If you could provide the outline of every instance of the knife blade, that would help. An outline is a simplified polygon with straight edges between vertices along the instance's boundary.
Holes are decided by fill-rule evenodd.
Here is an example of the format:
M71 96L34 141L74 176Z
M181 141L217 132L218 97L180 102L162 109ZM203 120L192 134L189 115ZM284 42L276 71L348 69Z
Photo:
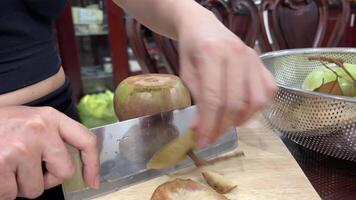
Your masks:
M196 112L196 107L192 106L185 109L171 111L150 116L141 117L91 129L91 130L97 137L100 156L100 172L101 182L99 191L88 188L73 191L63 188L64 194L66 200L79 199L91 199L129 186L150 179L187 167L193 164L192 160L186 159L171 167L159 170L148 169L146 165L154 155L156 153L171 141L176 139L188 130ZM237 145L237 138L236 129L232 129L215 144L205 148L195 151L199 157L208 158L235 148Z

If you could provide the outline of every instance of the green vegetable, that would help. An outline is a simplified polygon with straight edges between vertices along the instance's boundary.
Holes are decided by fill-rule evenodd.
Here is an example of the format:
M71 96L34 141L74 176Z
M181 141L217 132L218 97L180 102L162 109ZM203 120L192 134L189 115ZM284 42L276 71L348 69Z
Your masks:
M114 96L112 92L108 90L104 91L106 92L95 94L89 94L84 96L80 101L77 107L79 112L80 118L82 122L86 127L91 128L113 123L117 121L117 119L114 111L113 102L113 96Z

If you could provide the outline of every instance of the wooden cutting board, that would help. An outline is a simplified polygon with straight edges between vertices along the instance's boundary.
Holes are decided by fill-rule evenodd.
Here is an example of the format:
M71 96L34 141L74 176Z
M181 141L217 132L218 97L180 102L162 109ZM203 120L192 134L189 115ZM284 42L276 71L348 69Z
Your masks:
M220 162L207 168L222 174L237 184L238 188L234 190L226 196L232 200L278 200L293 199L298 200L305 199L312 200L320 198L287 148L275 133L264 125L262 114L258 114L243 126L238 129L239 145L235 151L243 151L245 155ZM150 180L110 194L95 199L98 200L116 200L120 199L131 200L148 200L157 186L167 181L177 178L188 178L205 183L198 169L192 167L178 172Z

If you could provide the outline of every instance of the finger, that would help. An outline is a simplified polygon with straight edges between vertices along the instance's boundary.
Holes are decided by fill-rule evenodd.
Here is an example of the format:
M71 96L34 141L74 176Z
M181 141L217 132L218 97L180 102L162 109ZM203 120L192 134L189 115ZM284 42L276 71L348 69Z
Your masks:
M17 176L18 196L20 197L24 197L32 199L37 197L41 195L42 194L44 190L44 186L42 168L41 158L36 156L32 154L22 158L16 172Z
M69 118L64 115L61 115L58 117L59 121L59 129L60 135L67 143L80 150L82 162L83 162L83 171L84 179L87 185L93 188L98 188L100 183L99 168L99 157L96 137L86 128L80 124Z
M230 55L230 59L228 65L228 71L226 77L229 81L227 84L227 108L225 114L225 123L223 129L225 130L228 128L225 126L237 125L236 123L239 119L244 117L245 113L249 108L249 95L247 86L247 79L251 71L251 66L249 66L248 57L237 57L233 55Z
M182 79L189 89L191 96L192 94L193 102L191 103L195 103L200 101L199 97L201 93L199 77L196 72L196 70L192 64L187 61L183 62L181 61L183 67L184 65L184 69L182 69L181 74ZM191 122L191 127L193 130L197 130L199 122L199 120L197 116L195 116L192 123ZM197 142L199 139L199 135L195 134L194 136L194 140L196 144L199 142ZM197 133L197 131L194 132Z
M262 69L264 84L265 87L267 92L266 92L269 98L273 97L277 90L278 89L276 83L272 74L264 65L262 68Z
M44 175L44 189L47 189L45 190L52 188L61 184L65 181L61 178L56 177L55 175L49 172L46 172Z
M225 86L223 85L224 81L222 67L225 67L223 62L219 59L220 57L216 53L212 52L213 53L208 53L203 57L197 58L196 62L200 72L201 76L201 83L202 90L201 92L202 96L198 104L198 118L199 123L198 128L198 146L202 147L210 143L216 138L215 134L218 134L218 125L223 113L225 97L222 90ZM220 67L220 70L215 69Z
M231 114L235 114L231 111L232 107L228 105L230 104L227 102L229 101L233 102L235 100L229 100L230 93L232 88L229 88L229 84L233 85L232 83L228 83L237 78L236 73L234 78L233 73L232 75L233 71L229 70L230 67L227 63L226 67L225 65L221 67L222 72L221 77L222 75L221 82L221 94L222 102L223 106L221 108L218 112L218 119L216 122L216 130L215 128L213 135L212 133L210 139L209 143L213 143L222 135L227 131L228 127L232 126L234 122L230 119L233 119L233 115ZM243 87L243 85L238 83L240 83L240 81L236 82L240 85L236 88ZM236 63L234 67L236 70ZM236 92L237 90L233 91Z
M199 96L200 80L199 73L198 75L197 70L190 61L189 58L182 58L180 62L182 67L181 68L181 76L184 82L187 86L195 101L198 101Z
M193 99L193 103L196 102L200 102L201 92L201 79L199 75L198 70L193 64L191 61L194 59L189 56L183 54L180 61L181 65L181 76L183 80L187 86L188 87ZM193 120L191 127L193 130L197 130L199 123L199 115L196 115ZM194 140L198 142L199 135L195 134L197 135L194 135ZM199 131L194 131L197 132Z
M248 107L248 108L236 121L236 125L240 125L244 123L246 121L267 102L268 97L266 95L266 89L264 84L265 84L262 71L261 72L261 67L255 63L254 63L256 67L250 68L250 73L248 74L248 78L246 82L247 87L246 88L248 99L246 107Z
M45 188L50 188L60 184L65 180L70 179L74 174L76 170L71 156L68 151L62 139L58 135L54 135L51 142L48 142L48 144L45 144L43 156L42 160L45 161L45 164L47 171L44 178L44 184Z
M3 200L12 200L16 198L17 196L17 191L18 193L17 187L15 174L12 172L0 171L0 199Z

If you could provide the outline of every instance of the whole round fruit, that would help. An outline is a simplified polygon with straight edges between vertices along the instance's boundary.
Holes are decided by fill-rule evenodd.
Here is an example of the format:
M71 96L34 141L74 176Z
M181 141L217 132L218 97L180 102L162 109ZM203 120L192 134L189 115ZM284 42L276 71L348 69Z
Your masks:
M151 115L176 109L184 108L191 105L191 97L189 91L180 79L179 77L167 74L144 74L129 77L120 83L116 89L114 96L114 109L117 116L120 121L147 115Z

